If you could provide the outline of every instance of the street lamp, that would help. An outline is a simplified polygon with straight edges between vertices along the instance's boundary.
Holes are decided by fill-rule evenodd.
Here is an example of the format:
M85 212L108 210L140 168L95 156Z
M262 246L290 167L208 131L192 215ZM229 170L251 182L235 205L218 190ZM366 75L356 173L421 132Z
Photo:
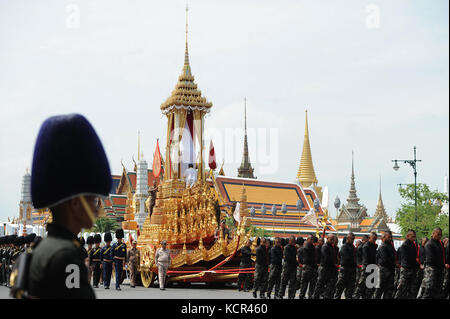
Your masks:
M421 160L417 160L416 157L416 146L414 146L414 159L412 160L392 160L392 162L394 162L393 170L398 171L399 167L398 162L402 162L408 164L413 168L414 174L414 187L415 205L415 218L416 228L417 226L417 222L418 218L417 211L417 172L416 167L417 162L421 162Z

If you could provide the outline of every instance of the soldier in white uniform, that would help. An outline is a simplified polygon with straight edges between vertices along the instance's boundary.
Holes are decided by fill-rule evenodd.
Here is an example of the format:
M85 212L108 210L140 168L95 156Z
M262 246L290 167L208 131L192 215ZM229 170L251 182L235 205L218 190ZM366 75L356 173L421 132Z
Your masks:
M189 168L185 170L183 178L184 176L186 183L186 187L187 187L191 188L197 179L197 170L193 168L193 164L189 164L188 167Z

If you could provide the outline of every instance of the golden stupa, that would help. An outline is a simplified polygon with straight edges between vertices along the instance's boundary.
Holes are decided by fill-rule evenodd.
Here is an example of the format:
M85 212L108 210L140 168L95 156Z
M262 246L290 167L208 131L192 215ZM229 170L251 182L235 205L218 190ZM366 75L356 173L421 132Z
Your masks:
M302 153L299 167L297 175L297 180L299 181L303 188L313 188L316 192L319 198L322 199L322 188L318 185L318 181L314 169L312 158L309 136L308 124L307 111L305 111L305 126L304 141Z

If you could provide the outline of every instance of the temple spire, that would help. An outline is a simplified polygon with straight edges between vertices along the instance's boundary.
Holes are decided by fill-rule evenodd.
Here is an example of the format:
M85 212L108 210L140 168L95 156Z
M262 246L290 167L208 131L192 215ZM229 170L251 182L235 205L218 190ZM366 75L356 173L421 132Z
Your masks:
M380 217L386 220L387 222L388 218L387 213L386 213L382 199L381 190L381 174L380 176L379 193L379 197L375 213L374 212L374 217Z
M356 192L357 194L355 183L354 164L354 153L352 149L352 168L351 183L349 193L348 199L347 197L348 206L358 206L359 198L358 199Z
M249 157L248 146L247 132L246 115L246 98L244 98L244 147L243 156L242 160L241 165L238 169L238 177L251 178L255 178L253 174L254 170L251 165Z
M304 141L302 153L299 167L297 175L297 178L303 187L316 186L318 182L314 169L312 159L311 149L310 145L308 124L307 111L306 109L305 114L305 128Z

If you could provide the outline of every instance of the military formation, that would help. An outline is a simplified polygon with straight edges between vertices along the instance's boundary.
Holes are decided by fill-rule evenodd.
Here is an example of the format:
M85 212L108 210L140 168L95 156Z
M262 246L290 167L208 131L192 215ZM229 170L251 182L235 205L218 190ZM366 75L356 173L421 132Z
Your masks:
M42 238L33 233L25 236L10 235L6 236L0 237L0 285L10 287L11 280L11 274L13 269L20 254L27 250L30 250L38 244Z
M335 235L329 234L326 239L310 235L305 240L301 237L275 238L273 245L268 238L257 239L257 246L255 254L251 249L250 239L241 250L240 274L238 281L238 291L252 292L254 298L271 299L284 299L287 290L287 298L294 299L298 291L299 299L383 299L432 299L449 298L449 252L448 237L441 241L442 231L439 227L433 230L431 239L424 238L419 245L416 241L415 230L409 230L405 241L396 250L393 243L392 232L382 233L380 244L377 233L373 232L355 243L355 235L351 233L344 237L340 246ZM253 285L248 269L253 266L252 256L255 256Z

